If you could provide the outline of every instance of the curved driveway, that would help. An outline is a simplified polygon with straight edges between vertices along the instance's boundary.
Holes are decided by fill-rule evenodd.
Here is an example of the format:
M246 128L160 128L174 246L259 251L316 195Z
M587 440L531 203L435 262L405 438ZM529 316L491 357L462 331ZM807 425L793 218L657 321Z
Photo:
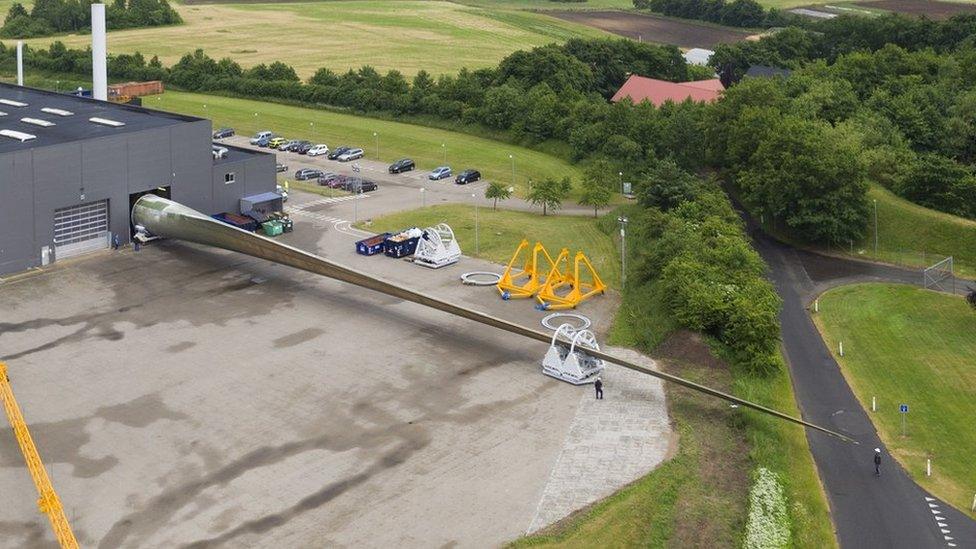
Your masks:
M757 249L769 266L769 275L783 301L781 316L782 336L798 404L805 419L850 435L862 444L853 445L807 430L807 437L827 494L840 545L845 548L896 548L917 549L933 547L976 548L976 522L923 490L908 475L888 454L865 411L858 402L808 314L806 306L826 288L853 282L874 281L901 282L920 285L923 279L920 271L829 257L798 250L773 239L750 223ZM874 476L872 459L874 447L881 447L885 461L880 479Z

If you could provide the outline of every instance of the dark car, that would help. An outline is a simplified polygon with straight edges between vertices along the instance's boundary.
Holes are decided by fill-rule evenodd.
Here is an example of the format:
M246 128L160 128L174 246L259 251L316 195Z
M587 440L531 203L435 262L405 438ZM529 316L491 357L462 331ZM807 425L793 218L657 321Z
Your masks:
M276 163L276 172L279 173L287 172L288 170L288 166L280 163Z
M278 147L278 150L282 151L291 152L296 152L296 147L300 145L302 141L296 140L289 140Z
M481 177L481 173L476 170L469 169L463 171L456 177L455 182L458 184L466 184L478 181Z
M354 179L347 182L344 189L349 192L358 193L374 191L379 188L375 182L367 180Z
M302 140L298 144L294 146L292 150L300 154L307 154L310 149L312 148L313 144L309 141Z
M296 171L294 175L296 180L305 180L316 179L324 174L321 170L309 168L303 168Z
M416 168L415 164L413 160L408 158L404 158L396 161L389 166L388 170L390 174L396 174L401 173L407 171L411 171Z
M235 135L235 132L233 128L221 128L213 132L213 139L222 139L230 137Z
M352 148L344 145L343 147L339 147L330 152L326 157L330 160L336 160L340 155L344 154Z
M337 184L337 181L342 180L344 183L345 177L338 174L330 172L325 172L320 176L319 176L317 181L319 185L326 186L333 188L341 188L342 184Z

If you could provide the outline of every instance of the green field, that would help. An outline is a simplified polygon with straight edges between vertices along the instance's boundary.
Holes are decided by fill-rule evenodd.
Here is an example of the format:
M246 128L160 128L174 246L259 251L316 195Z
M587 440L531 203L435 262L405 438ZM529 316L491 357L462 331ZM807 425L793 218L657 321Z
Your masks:
M976 487L976 469L972 463L972 452L976 445L976 312L969 307L964 299L908 286L887 284L859 284L830 290L820 298L819 313L813 317L830 348L836 350L843 340L845 357L836 357L855 394L866 409L870 410L872 396L877 398L878 411L870 414L886 446L918 483L957 508L976 517L970 510ZM900 403L908 403L907 437L902 436L902 419L898 409ZM925 476L926 458L932 458L932 477Z
M489 179L507 183L512 181L512 155L515 161L516 189L526 189L529 179L539 180L548 177L570 177L577 181L581 176L578 168L559 158L537 151L471 135L426 127L332 112L242 99L168 91L162 95L144 98L144 106L213 119L214 127L231 126L241 135L250 135L260 130L269 129L290 138L300 138L325 143L332 147L347 145L364 147L368 159L377 159L375 131L378 138L380 160L387 162L403 157L412 157L422 171L444 164L445 152L447 163L455 168L476 167Z
M148 58L157 54L166 65L174 63L184 54L201 47L213 58L229 57L246 67L279 60L291 65L305 78L323 66L339 72L369 64L381 72L395 68L409 77L422 69L434 74L454 73L462 67L475 68L494 66L501 59L512 52L580 36L607 36L601 31L528 11L487 9L434 0L352 0L340 2L264 3L192 5L175 5L186 23L178 26L112 31L108 38L109 54L141 52ZM84 48L91 43L87 34L57 37L70 47ZM27 40L29 44L47 47L53 38Z
M429 206L425 208L396 213L373 219L369 226L359 225L373 232L394 231L413 226L426 227L445 222L451 226L465 255L480 257L501 264L507 264L521 239L542 241L553 257L564 247L569 248L571 253L581 249L586 254L605 283L612 287L619 286L620 271L619 254L606 228L606 223L591 217L549 215L544 217L540 214L505 210L494 211L489 207L478 207L478 249L476 254L475 237L475 207L466 205L453 204Z
M947 256L953 256L957 272L965 276L976 276L976 222L922 207L901 198L878 185L869 190L869 200L877 200L878 210L878 255L874 254L874 234L873 211L867 239L854 252L868 258L920 267L927 266Z

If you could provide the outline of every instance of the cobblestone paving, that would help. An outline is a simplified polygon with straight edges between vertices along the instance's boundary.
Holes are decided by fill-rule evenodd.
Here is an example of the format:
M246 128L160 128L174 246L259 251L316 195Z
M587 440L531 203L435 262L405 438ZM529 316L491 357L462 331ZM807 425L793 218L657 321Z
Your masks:
M662 380L608 364L601 377L604 383L604 400L596 400L592 386L581 387L580 402L562 449L553 466L536 512L527 531L531 533L563 518L573 511L605 497L657 467L667 456L673 434L669 422ZM654 360L632 350L609 347L608 352L657 370Z

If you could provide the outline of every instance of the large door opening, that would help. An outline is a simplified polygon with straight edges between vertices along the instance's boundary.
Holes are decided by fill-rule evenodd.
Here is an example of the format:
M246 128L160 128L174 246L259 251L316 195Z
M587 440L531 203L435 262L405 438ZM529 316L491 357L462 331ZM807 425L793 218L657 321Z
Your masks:
M130 238L136 234L135 226L131 223L131 212L137 200L143 196L149 194L153 194L162 198L171 199L171 186L162 186L150 190L129 194L129 204L128 215L130 223Z
M101 249L107 248L110 244L109 221L109 200L103 200L57 209L54 214L54 234L55 256L58 260Z

